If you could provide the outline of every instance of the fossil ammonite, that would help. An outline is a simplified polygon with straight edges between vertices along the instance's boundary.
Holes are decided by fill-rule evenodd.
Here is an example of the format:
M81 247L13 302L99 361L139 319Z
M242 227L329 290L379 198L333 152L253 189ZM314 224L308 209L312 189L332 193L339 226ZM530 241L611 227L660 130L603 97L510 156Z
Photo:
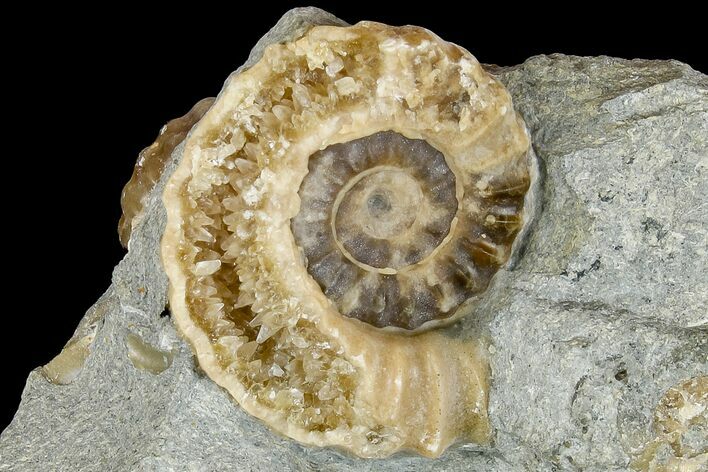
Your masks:
M506 90L466 51L421 28L363 22L351 27L317 26L298 39L269 46L255 66L231 77L218 98L187 138L182 159L163 195L169 218L163 243L163 258L171 284L170 303L176 324L192 345L205 372L232 395L243 408L283 434L307 444L337 446L363 457L382 457L403 449L435 457L457 439L486 442L491 434L486 413L488 373L483 344L474 336L456 329L454 320L474 315L475 301L484 294L496 272L508 262L515 239L526 221L525 196L529 187L529 138Z

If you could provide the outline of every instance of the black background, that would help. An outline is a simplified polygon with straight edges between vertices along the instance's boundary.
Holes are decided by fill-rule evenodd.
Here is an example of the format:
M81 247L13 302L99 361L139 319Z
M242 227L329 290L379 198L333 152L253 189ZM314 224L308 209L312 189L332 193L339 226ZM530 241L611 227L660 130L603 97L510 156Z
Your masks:
M244 61L252 45L292 4L258 3L247 9L233 2L230 8L194 5L184 9L166 5L161 13L101 4L102 11L61 9L7 15L3 21L20 25L18 34L4 35L6 74L11 83L5 87L5 138L3 180L4 245L7 262L5 272L4 341L2 345L4 399L0 421L0 431L13 417L29 370L46 363L61 350L85 312L109 285L113 266L125 255L116 235L120 190L130 176L138 151L150 144L165 121L183 114L199 99L217 94L226 76ZM431 29L445 39L463 45L482 62L513 66L532 55L557 52L581 55L608 55L628 58L679 59L706 73L705 34L699 13L677 3L660 7L643 6L624 11L594 3L550 7L536 3L521 9L502 2L492 2L481 11L467 1L468 14L452 3L436 1L420 7L384 7L384 2L368 5L361 2L309 2L328 9L351 24L363 18L393 24L415 24Z

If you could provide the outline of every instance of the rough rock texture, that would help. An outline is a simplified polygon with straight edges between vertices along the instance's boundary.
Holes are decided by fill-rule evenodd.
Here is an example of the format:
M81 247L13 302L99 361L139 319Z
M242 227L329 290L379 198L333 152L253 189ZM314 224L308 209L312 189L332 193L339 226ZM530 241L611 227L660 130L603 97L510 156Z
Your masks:
M491 331L490 359L493 374L489 414L496 432L493 446L454 445L438 460L402 455L383 460L359 460L328 449L309 449L277 436L234 405L229 396L196 368L190 348L178 337L169 318L160 316L166 303L167 280L161 268L158 249L165 217L160 198L165 175L150 196L146 216L131 237L130 252L114 271L113 285L86 315L70 344L82 347L49 368L31 372L18 414L0 438L0 471L57 470L541 470L622 470L649 464L636 460L657 435L653 417L669 388L708 373L708 266L706 262L708 231L708 78L679 62L584 58L555 55L534 57L517 67L493 70L510 91L531 132L536 152L545 169L542 213L531 233L525 254L512 272L501 272L484 308ZM315 10L299 11L288 16L269 38L279 40L307 21L335 23L334 19ZM706 451L705 435L694 429L682 433L684 442ZM669 465L675 450L659 446L653 461ZM182 148L178 146L167 173L173 168ZM265 44L261 41L251 61Z

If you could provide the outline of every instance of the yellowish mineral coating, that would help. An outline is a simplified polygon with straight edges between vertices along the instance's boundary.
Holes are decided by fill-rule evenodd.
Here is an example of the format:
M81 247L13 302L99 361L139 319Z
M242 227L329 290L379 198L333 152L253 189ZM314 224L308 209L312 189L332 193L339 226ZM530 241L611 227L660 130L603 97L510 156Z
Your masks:
M664 395L657 406L653 418L654 440L648 443L632 463L632 467L636 470L651 472L697 472L706 470L708 466L708 404L708 376L699 376L680 383L669 389Z
M295 42L268 46L261 60L251 68L231 77L221 95L188 137L182 160L163 194L169 218L162 244L164 265L170 280L170 303L176 324L194 349L205 372L232 395L244 409L287 436L310 445L337 446L362 457L384 457L403 449L435 458L456 440L488 442L490 431L487 414L488 366L480 342L451 329L430 329L410 335L379 329L342 315L309 274L291 230L291 220L301 210L298 190L307 172L309 156L326 147L390 130L412 139L423 139L442 153L463 189L474 178L484 191L483 173L489 180L524 161L530 141L504 87L486 73L472 55L423 29L363 22L351 27L315 27Z

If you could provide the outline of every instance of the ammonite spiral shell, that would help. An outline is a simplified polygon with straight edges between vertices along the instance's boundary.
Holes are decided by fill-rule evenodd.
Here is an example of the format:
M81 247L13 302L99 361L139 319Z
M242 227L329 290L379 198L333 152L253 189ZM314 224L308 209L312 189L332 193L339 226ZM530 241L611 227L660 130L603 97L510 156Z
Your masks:
M338 446L364 457L382 457L404 448L435 457L457 439L485 442L490 434L486 411L488 374L483 345L475 336L455 328L453 320L474 315L474 301L484 293L496 272L507 262L516 236L525 221L525 195L529 185L528 136L506 90L467 52L422 29L363 22L351 27L315 26L295 41L269 46L258 63L230 79L216 101L186 140L183 157L164 194L169 219L163 243L163 258L171 283L170 303L177 326L192 345L206 374L229 391L243 408L283 434L308 444Z

